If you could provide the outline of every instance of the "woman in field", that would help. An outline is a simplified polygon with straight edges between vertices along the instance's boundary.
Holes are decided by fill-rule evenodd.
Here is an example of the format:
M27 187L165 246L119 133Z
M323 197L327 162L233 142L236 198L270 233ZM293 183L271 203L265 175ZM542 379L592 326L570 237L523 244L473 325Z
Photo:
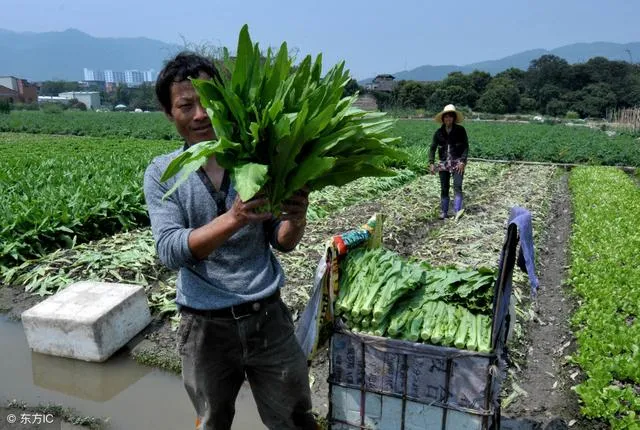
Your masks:
M435 116L434 120L443 125L434 133L429 153L429 168L433 175L437 169L439 173L441 190L441 210L439 219L447 219L450 199L449 195L451 175L453 176L454 192L454 208L457 219L463 213L463 200L462 185L465 167L467 162L468 148L468 138L465 128L460 125L464 118L462 113L456 110L454 104L449 104L439 113ZM439 162L435 166L435 153L437 147Z

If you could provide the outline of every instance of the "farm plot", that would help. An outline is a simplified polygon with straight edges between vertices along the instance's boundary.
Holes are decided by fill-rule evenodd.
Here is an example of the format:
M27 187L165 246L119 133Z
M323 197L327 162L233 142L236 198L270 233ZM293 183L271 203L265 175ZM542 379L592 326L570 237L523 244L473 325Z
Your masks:
M578 351L572 358L584 371L586 379L575 388L583 404L582 411L587 417L604 419L615 429L640 429L640 238L637 223L640 218L640 188L625 174L615 169L595 168L580 168L572 172L570 183L575 214L571 251L570 283L579 297L580 305L572 320L577 331Z
M300 311L308 300L315 266L322 252L325 241L335 233L357 227L376 211L384 213L388 216L385 226L385 240L391 248L407 255L406 249L411 249L412 242L422 240L416 231L428 232L429 223L436 225L439 190L435 176L419 176L405 184L394 186L389 190L389 181L395 179L400 182L413 176L408 174L403 178L402 174L394 178L362 179L340 189L340 193L311 193L311 212L320 212L325 209L312 208L332 208L332 212L310 221L303 241L294 252L279 255L288 278L289 304L295 311ZM50 294L76 280L85 279L97 279L114 282L128 282L150 286L160 280L167 291L173 290L172 274L162 268L155 258L152 238L149 229L120 234L70 249L61 249L35 260L31 260L15 266L4 274L5 284L25 286L29 291ZM478 163L469 166L466 188L471 195L488 184L494 184L499 177L496 173L508 170L507 166L485 163ZM166 294L150 300L154 303L171 296ZM363 190L367 190L368 200L363 197Z
M0 285L25 288L29 291L47 295L81 278L146 285L150 303L160 318L147 338L158 347L145 357L145 362L178 370L175 357L167 361L176 337L170 326L175 314L174 293L175 275L158 265L149 228L135 229L146 222L141 190L142 172L154 154L171 151L179 142L41 136L18 134L0 134L0 183L11 192L0 197L2 221L10 216L37 215L40 220L24 230L32 232L41 227L63 226L45 234L26 248L16 248L10 228L3 231L11 241L4 255L5 269ZM288 279L282 296L296 314L307 304L315 268L327 238L360 225L376 212L385 214L384 241L387 247L405 257L428 261L434 265L449 264L471 267L496 265L511 205L520 205L532 211L537 249L546 247L547 214L558 177L555 167L514 165L470 162L465 177L465 215L459 220L437 221L439 198L438 177L424 174L429 139L436 125L423 121L400 121L397 126L405 146L413 155L409 163L398 167L397 177L359 180L349 186L312 193L306 235L296 251L279 255ZM609 421L616 428L634 428L631 421L637 418L638 378L628 360L638 362L638 309L631 306L639 302L627 285L638 278L639 261L605 259L605 252L615 252L622 236L627 250L638 249L637 235L632 228L637 218L638 186L630 181L636 191L606 175L587 176L579 168L571 179L575 214L584 213L584 217L577 216L572 244L571 281L588 311L581 310L574 319L581 350L572 358L588 378L575 389L582 399L585 416ZM492 158L571 162L585 160L595 163L638 165L637 149L621 147L631 144L624 136L607 137L603 132L549 125L483 124L465 123L471 139L471 156ZM322 358L312 369L316 399L326 399ZM613 290L618 297L631 297L613 309L610 297L602 298L587 287L596 278L600 292ZM527 353L519 344L511 351L515 367L526 366ZM97 213L108 221L104 224L83 214L100 204L108 206ZM529 294L524 275L516 274L517 296ZM65 229L81 232L73 249L50 250L73 244L73 235ZM519 308L519 315L528 319L534 315L530 309ZM529 392L543 404L547 392ZM622 263L624 278L610 275ZM590 236L599 229L604 231L594 242ZM78 211L68 209L69 202L78 202ZM589 367L589 362L601 362L605 365ZM56 214L66 214L64 225ZM608 316L592 322L595 314ZM33 197L17 199L28 191ZM41 255L35 259L22 262L25 258ZM48 177L54 167L59 173ZM117 230L134 230L111 235ZM553 316L567 319L570 315Z
M102 137L113 138L129 138L167 140L180 139L174 127L161 112L152 112L139 114L127 112L79 112L67 111L55 114L38 111L13 111L8 115L0 115L0 132L7 132Z
M608 136L605 132L584 127L569 127L562 125L490 123L470 121L463 123L468 133L470 145L469 156L477 158L564 163L582 163L602 165L640 166L640 145L634 136L627 134ZM398 120L396 131L403 136L403 145L410 149L416 159L426 160L431 137L438 126L432 121Z
M43 254L55 248L106 236L118 231L148 224L148 219L144 205L141 186L144 169L154 156L172 149L176 143L161 141L122 140L95 138L64 138L2 133L0 137L0 186L3 191L0 197L0 218L2 226L0 230L0 266Z
M512 207L517 206L524 207L532 213L534 234L534 242L539 243L540 234L544 230L551 186L556 176L557 168L548 166L513 166L495 171L495 186L482 188L472 193L467 192L465 216L464 222L454 223L447 223L441 228L428 234L423 240L416 243L409 253L418 259L444 265L453 262L460 265L474 267L495 265L504 239L507 218Z
M72 282L79 280L101 280L109 282L125 282L148 286L159 280L167 290L173 290L172 275L160 265L155 256L154 244L150 229L146 228L129 232L119 233L106 238L75 246L71 249L57 249L38 258L29 260L13 266L4 273L5 284L17 284L25 287L27 291L35 291L42 295L54 293ZM320 191L311 193L309 212L310 225L353 204L371 199L384 198L385 194L400 187L416 178L416 174L408 170L400 170L395 177L375 178L362 178L340 188L330 187ZM296 258L291 259L291 270L295 271ZM289 253L281 256L286 259Z
M480 158L567 163L586 163L600 165L615 165L640 166L640 146L634 136L629 134L608 135L603 131L582 127L569 127L562 125L507 123L495 123L464 121L470 140L470 156ZM122 112L65 112L58 114L27 111L14 111L7 115L0 116L0 132L10 132L91 136L95 137L180 140L172 124L159 112L137 114ZM411 150L413 156L408 164L419 169L424 167L431 138L438 125L432 121L416 120L397 120L396 133L403 137L403 145Z

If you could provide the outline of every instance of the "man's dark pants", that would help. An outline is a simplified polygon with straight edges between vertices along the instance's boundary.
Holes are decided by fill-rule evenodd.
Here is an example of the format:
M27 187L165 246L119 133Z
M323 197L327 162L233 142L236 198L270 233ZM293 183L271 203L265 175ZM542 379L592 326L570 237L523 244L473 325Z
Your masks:
M178 334L178 347L182 360L182 372L184 385L196 410L200 424L197 430L230 430L234 416L236 397L246 377L250 385L262 420L269 429L317 429L312 413L307 362L294 334L293 320L287 307L281 300L277 300L263 305L259 311L237 319L233 317L211 317L190 313L183 309L181 322Z

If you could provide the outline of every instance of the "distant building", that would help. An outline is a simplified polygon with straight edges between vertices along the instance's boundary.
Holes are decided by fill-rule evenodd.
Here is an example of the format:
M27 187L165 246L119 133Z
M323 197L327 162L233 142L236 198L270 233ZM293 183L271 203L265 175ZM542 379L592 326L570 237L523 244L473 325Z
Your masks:
M22 103L33 103L37 101L37 86L34 84L22 79L11 76L0 76L0 99L4 100L8 100L13 103L21 102Z
M121 83L125 83L125 73L123 72L116 71L110 70L106 70L104 71L105 81L107 83L116 84Z
M100 101L100 93L96 91L69 91L65 93L60 93L57 98L52 98L50 101L68 100L75 99L83 103L87 106L87 109L93 110L98 108L101 106ZM38 97L38 101L48 101L39 97Z
M127 70L124 72L125 76L125 81L128 86L138 86L145 82L145 73L137 70Z
M19 101L19 94L18 92L4 86L0 85L0 101L7 101L10 103L14 103Z
M154 69L143 71L136 70L116 71L109 69L103 71L85 68L83 69L84 81L89 82L104 82L107 88L114 86L108 84L118 84L122 83L128 86L138 86L146 82L155 82L157 74Z
M155 82L157 75L157 74L154 69L151 69L147 71L142 72L144 73L144 82Z
M99 70L95 70L86 68L84 68L84 80L87 81L105 81L105 73Z
M69 102L70 100L69 98L57 96L38 96L38 102L41 103L61 103L65 104Z
M391 92L395 86L395 77L389 74L382 74L376 76L371 83L366 86L366 89L384 92Z

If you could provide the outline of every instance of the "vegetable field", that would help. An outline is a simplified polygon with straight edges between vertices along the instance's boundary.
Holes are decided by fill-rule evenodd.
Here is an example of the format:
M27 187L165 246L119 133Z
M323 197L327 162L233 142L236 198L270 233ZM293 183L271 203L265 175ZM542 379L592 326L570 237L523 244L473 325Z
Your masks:
M0 264L7 264L43 254L60 246L71 246L77 241L83 242L137 226L146 224L147 217L140 185L142 174L151 157L175 148L175 142L158 141L120 140L101 138L69 138L61 139L51 136L35 136L15 134L0 134L0 185L3 191L0 197L0 218L2 222L0 233Z
M558 236L550 215L569 220L571 238L560 245L568 254L568 267L560 268L563 298L575 312L559 315L557 303L548 302L546 293L561 286L542 282L537 300L530 300L528 279L518 271L514 276L517 323L511 345L508 378L503 384L503 414L517 416L528 401L557 402L560 417L580 429L640 429L640 236L636 225L640 215L640 191L638 179L610 165L640 166L640 142L624 135L610 136L601 131L560 125L465 123L470 139L470 156L479 158L592 164L567 170L558 166L469 162L464 179L465 215L458 220L437 220L440 190L437 176L426 175L427 149L436 124L425 121L399 121L394 128L402 140L398 147L411 155L408 160L393 163L394 177L363 178L341 187L327 187L311 194L307 230L301 243L292 253L278 254L288 279L282 295L296 318L308 301L317 262L329 237L361 225L374 213L384 213L383 241L386 251L377 255L351 255L345 267L353 281L341 291L337 306L352 329L405 339L456 346L480 351L484 348L487 302L503 241L510 207L521 206L533 213L536 271L542 274L552 266L546 257L551 238ZM180 145L170 123L159 114L14 112L0 118L0 288L13 290L26 301L31 294L48 295L75 281L89 279L145 285L152 308L162 322L148 337L158 345L157 357L169 357L176 334L170 329L176 318L174 296L175 274L162 267L155 256L141 188L143 171L155 155L168 152ZM531 330L548 330L536 321L552 318L567 322L573 332L568 349L564 350L565 339L549 339L555 366L542 370L553 374L558 386L539 387L522 376L535 345L531 343ZM312 367L313 390L319 404L326 401L326 361L318 360ZM566 213L554 205L557 191L563 187L571 203ZM176 370L176 362L158 358L150 362ZM550 409L529 413L545 421ZM414 285L405 295L397 294L408 285ZM467 300L472 290L475 301Z
M171 140L179 138L173 126L163 114L157 112L141 113L119 112L80 112L66 111L56 114L39 111L13 111L8 115L0 115L0 132L86 136L112 138L129 138Z
M583 413L591 417L603 417L616 424L617 428L638 428L640 417L640 237L637 224L640 217L640 188L621 172L611 169L580 168L574 171L571 180L576 218L572 242L572 263L569 280L583 303L572 319L577 329L578 351L572 359L591 376L575 388L584 403Z
M613 165L640 166L640 146L636 137L625 134L610 136L601 131L584 127L570 127L562 125L507 123L465 122L472 148L471 156L479 158L556 162L561 163L587 163L599 165ZM172 125L163 114L156 112L138 114L122 112L65 112L58 114L49 114L37 111L13 111L8 115L0 115L0 132L89 136L97 137L166 140L179 138ZM403 137L403 147L411 149L417 160L425 159L428 141L437 127L432 121L399 120L395 132Z
M583 127L569 127L564 125L472 122L464 124L469 136L471 157L491 159L563 163L582 163L600 165L640 166L640 141L632 135L621 134L610 136L599 130ZM411 148L417 156L426 157L424 144L427 136L432 136L437 126L433 121L400 121L397 126L397 132L404 137L404 145Z

